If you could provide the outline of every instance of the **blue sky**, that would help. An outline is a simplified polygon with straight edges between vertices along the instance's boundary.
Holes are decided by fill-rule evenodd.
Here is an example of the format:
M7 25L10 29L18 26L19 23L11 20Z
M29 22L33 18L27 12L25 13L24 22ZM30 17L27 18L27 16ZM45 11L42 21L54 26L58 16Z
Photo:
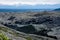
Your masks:
M24 4L32 5L41 4L52 4L50 5L55 4L60 4L60 0L0 0L0 4L9 5L13 5Z

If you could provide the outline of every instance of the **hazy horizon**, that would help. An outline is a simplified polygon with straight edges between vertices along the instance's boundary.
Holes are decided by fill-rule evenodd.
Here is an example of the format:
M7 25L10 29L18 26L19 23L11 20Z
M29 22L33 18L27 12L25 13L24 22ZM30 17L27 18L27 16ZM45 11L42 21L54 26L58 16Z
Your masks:
M0 9L53 9L60 8L60 0L0 0Z

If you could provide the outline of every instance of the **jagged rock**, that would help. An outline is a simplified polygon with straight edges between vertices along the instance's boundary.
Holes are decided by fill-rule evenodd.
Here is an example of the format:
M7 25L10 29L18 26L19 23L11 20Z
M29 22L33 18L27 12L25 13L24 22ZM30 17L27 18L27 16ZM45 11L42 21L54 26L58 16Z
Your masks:
M8 20L14 20L16 18L14 16L10 16L12 17L8 18Z

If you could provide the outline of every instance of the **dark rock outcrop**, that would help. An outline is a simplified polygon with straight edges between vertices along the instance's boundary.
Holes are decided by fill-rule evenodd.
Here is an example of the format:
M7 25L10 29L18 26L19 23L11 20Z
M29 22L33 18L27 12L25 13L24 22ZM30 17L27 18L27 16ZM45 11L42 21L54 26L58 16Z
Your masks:
M15 24L44 24L42 23L47 24L48 24L60 26L60 17L48 16L40 16L40 17L27 19L22 19L18 21L15 21Z
M32 34L36 32L37 31L34 26L30 25L26 25L28 26L25 26L17 28L17 30L22 32Z
M14 16L10 16L12 17L8 18L8 20L14 20L16 18Z

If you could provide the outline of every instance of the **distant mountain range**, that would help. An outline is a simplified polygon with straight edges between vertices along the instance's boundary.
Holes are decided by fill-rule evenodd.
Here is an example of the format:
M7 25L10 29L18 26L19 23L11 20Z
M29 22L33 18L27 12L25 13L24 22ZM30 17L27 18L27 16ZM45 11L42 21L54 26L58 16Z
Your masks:
M31 11L35 12L47 10L46 11L54 10L54 11L58 10L56 11L60 10L59 7L60 9L60 4L50 5L46 4L46 5L39 4L35 5L30 5L24 4L12 5L4 5L0 4L0 12L22 12Z
M60 11L60 8L56 9L53 11Z
M4 5L0 4L0 9L55 9L60 8L60 4L50 5L47 4L43 5L42 4L32 5L23 4L13 5Z

